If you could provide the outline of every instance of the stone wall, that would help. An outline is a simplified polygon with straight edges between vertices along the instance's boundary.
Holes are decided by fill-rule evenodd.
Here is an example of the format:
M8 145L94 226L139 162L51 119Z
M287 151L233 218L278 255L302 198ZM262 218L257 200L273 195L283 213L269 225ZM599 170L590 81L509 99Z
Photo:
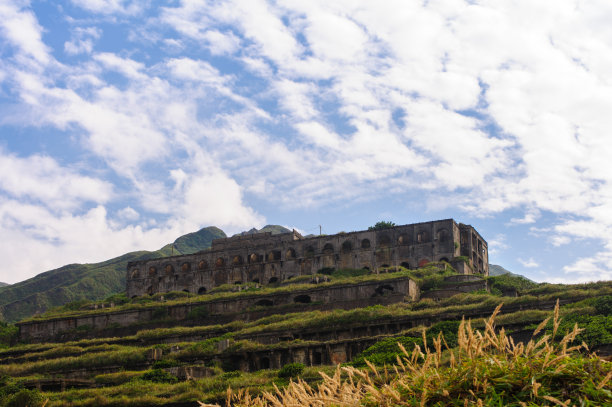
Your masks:
M211 249L194 254L128 263L126 279L127 295L133 297L163 292L180 291L203 294L220 285L253 282L267 284L284 281L300 275L311 275L325 268L366 268L374 271L382 267L402 266L414 269L435 261L451 261L458 256L466 257L471 269L463 271L488 275L488 257L486 241L469 225L458 224L452 219L398 226L376 231L363 231L308 238L304 238L297 232L275 235L268 233L254 234L214 240Z
M114 311L109 308L107 312L71 317L62 317L18 323L20 340L30 342L60 340L88 336L96 336L105 330L118 330L129 326L131 331L146 328L160 320L160 326L185 325L192 310L198 309L199 313L207 315L208 321L197 321L201 323L222 323L237 319L250 318L254 319L266 316L266 308L270 308L270 313L280 313L279 307L284 307L283 311L297 311L312 304L322 309L345 308L355 308L379 304L388 304L410 300L418 300L418 285L407 277L400 277L377 281L367 281L359 283L331 286L313 287L306 290L297 290L264 295L259 294L245 295L206 301L200 300L185 304L152 307ZM122 334L129 333L125 329Z

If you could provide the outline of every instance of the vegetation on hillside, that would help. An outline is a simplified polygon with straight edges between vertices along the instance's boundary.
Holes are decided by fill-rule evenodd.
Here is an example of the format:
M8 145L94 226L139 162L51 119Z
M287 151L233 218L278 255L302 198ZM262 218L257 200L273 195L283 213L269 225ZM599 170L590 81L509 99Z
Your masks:
M210 247L212 240L221 237L226 237L222 230L215 227L210 227L178 238L174 243L152 252L144 251L132 252L103 262L91 264L73 264L43 273L22 282L0 288L0 315L5 321L13 322L40 313L52 308L74 301L83 300L97 300L125 291L125 279L127 263L133 261L177 255L179 250L184 253L192 253Z
M229 406L304 406L327 405L360 406L464 406L468 405L487 406L599 406L612 404L612 364L596 357L582 355L583 345L573 345L581 331L576 325L557 342L553 340L561 325L558 306L552 320L553 331L551 335L538 336L548 321L546 320L536 328L532 339L526 344L512 342L503 330L497 331L494 324L498 308L485 325L484 332L473 329L470 322L461 321L457 333L457 348L451 348L442 333L432 340L431 350L426 344L427 337L423 336L423 347L416 344L411 352L399 345L403 353L393 371L377 368L371 364L365 370L348 367L338 368L333 376L322 374L323 382L315 386L299 379L283 389L277 389L273 392L266 391L260 396L252 397L248 391L228 392ZM341 378L341 371L347 372L348 378Z

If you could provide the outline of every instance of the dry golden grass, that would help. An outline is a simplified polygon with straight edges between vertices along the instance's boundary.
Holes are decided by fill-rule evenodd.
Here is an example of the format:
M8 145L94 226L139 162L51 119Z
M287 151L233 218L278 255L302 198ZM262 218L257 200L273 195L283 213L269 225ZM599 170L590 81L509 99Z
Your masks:
M485 323L484 331L473 329L471 322L463 320L458 330L459 346L453 350L447 348L444 338L440 334L429 347L423 334L424 348L417 346L411 353L402 348L404 355L397 360L397 366L379 369L369 363L369 369L362 370L350 367L339 367L332 377L322 374L324 381L315 388L300 379L284 388L252 397L248 391L227 391L227 406L256 406L260 407L303 406L492 406L612 406L612 365L593 355L585 356L586 344L571 345L581 330L576 326L559 342L552 341L560 325L558 303L553 313L553 335L539 335L550 319L543 321L534 332L532 339L527 344L515 343L503 330L495 331L495 319L500 310L501 304ZM348 377L341 378L343 370Z

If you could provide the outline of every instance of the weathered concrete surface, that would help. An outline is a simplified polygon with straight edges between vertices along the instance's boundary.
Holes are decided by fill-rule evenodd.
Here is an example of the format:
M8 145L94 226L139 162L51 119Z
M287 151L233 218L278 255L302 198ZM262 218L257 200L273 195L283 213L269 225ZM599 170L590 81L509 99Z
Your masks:
M437 289L431 290L421 293L420 297L424 299L427 298L439 301L460 294L484 290L489 291L487 281L479 276L471 275L457 275L444 278L444 287Z
M488 275L488 251L486 242L473 227L457 223L451 219L399 226L375 231L362 231L309 238L304 238L297 232L275 235L264 233L213 240L211 249L190 255L128 263L126 279L128 297L172 291L184 291L203 294L220 285L253 282L264 284L284 281L296 276L313 274L324 268L367 268L371 270L394 266L416 268L430 262L441 261L451 262L461 272ZM469 266L463 269L463 261L453 261L458 255L468 259Z
M323 309L344 308L355 308L379 304L387 304L418 299L418 285L407 277L399 277L380 281L366 281L360 283L318 287L284 293L261 295L254 294L230 298L196 302L163 307L136 309L94 314L18 323L20 340L33 342L74 339L76 337L100 336L102 330L118 330L123 327L132 327L133 331L147 327L147 324L160 324L160 326L189 325L190 312L197 309L199 314L205 313L208 317L198 323L222 323L237 319L259 318L268 314L266 308L270 307L271 313L279 313L278 307L283 307L283 311L294 311L306 308L311 311L310 304L321 305Z

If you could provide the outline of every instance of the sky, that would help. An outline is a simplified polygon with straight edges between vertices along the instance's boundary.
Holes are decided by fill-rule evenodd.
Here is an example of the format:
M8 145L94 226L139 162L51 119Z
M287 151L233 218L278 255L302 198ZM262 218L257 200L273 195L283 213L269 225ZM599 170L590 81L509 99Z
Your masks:
M490 262L539 281L572 283L612 279L612 4L609 0L383 1L334 0L138 1L106 0L36 1L0 0L0 259L0 281L14 283L65 264L95 262L135 250L155 250L186 233L214 224L230 234L275 223L309 234L362 230L382 219L402 224L449 218L473 225L488 242Z

